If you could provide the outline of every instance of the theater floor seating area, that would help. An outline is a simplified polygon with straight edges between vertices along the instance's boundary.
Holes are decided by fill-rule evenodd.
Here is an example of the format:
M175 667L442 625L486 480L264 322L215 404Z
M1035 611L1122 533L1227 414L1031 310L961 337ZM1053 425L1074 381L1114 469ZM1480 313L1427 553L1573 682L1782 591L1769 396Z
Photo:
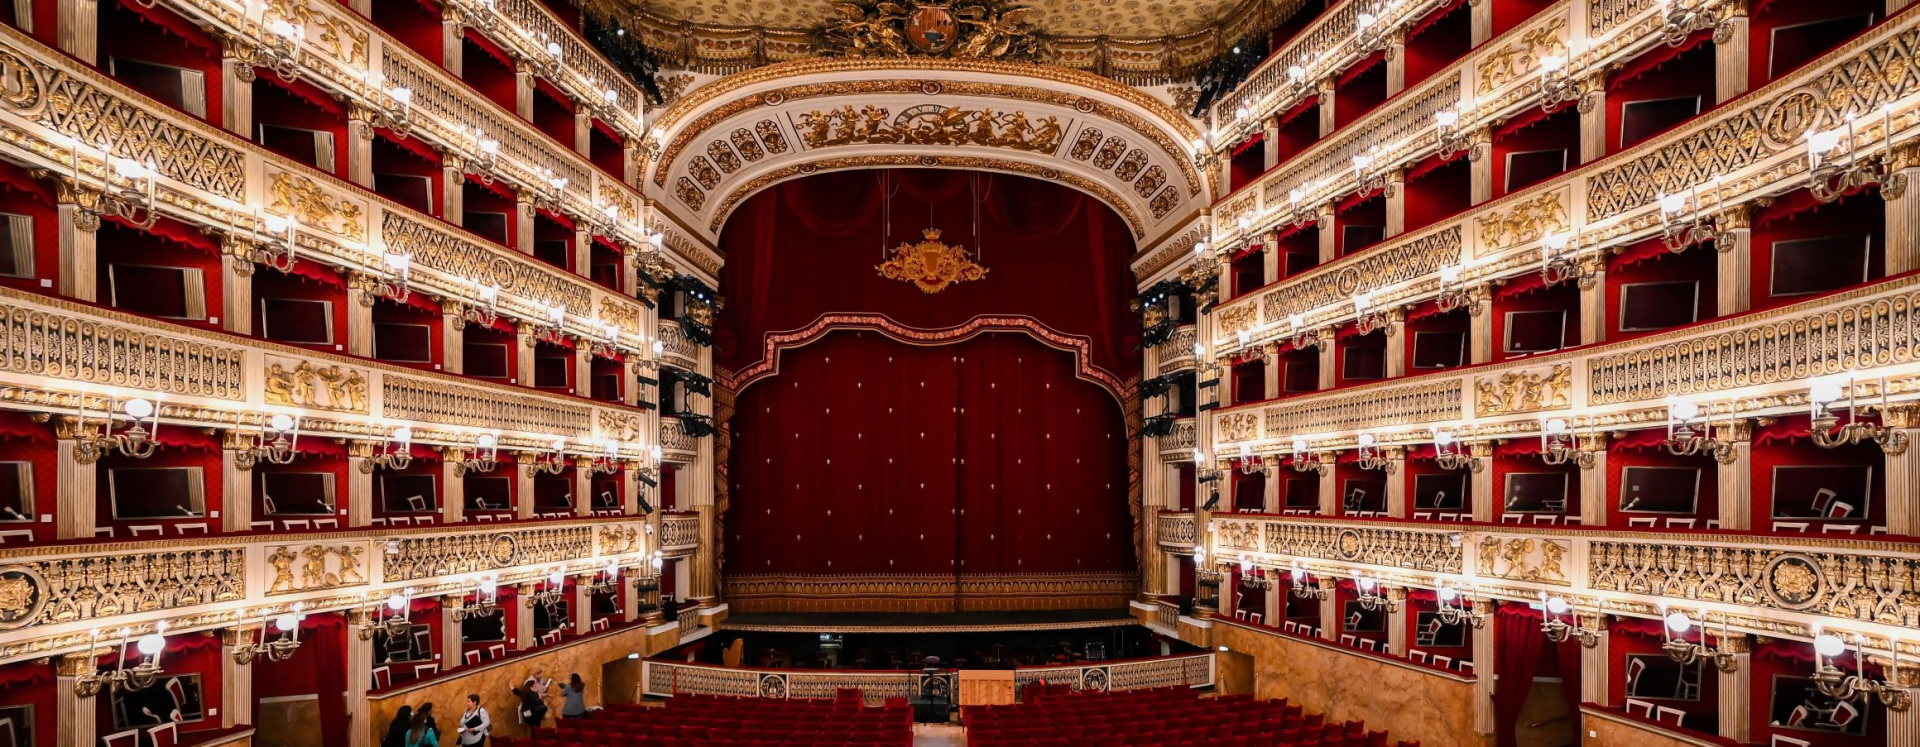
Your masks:
M913 744L912 713L904 699L893 699L881 707L863 706L857 690L842 693L834 699L783 699L719 696L681 695L668 700L664 707L614 705L579 723L562 721L553 728L540 730L533 738L495 738L496 747L774 747L778 746L823 747L902 747Z
M1366 732L1363 722L1326 723L1320 714L1306 714L1301 706L1289 705L1285 699L1256 700L1247 694L1202 698L1189 689L1174 687L1111 693L1072 693L1043 695L1029 703L1000 706L970 706L963 711L968 747L1107 747L1118 745L1153 747L1388 747L1386 731ZM1418 747L1418 742L1401 742L1397 747Z

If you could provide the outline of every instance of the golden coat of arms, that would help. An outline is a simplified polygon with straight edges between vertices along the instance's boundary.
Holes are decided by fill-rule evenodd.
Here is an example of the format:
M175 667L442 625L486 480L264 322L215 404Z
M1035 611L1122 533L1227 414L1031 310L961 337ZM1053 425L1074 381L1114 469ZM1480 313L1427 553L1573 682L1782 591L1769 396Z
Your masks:
M926 294L938 293L954 283L981 280L989 270L974 262L970 253L962 246L945 244L939 240L942 232L936 228L923 229L924 241L917 244L903 243L894 250L891 258L876 267L881 276L888 279L911 282Z

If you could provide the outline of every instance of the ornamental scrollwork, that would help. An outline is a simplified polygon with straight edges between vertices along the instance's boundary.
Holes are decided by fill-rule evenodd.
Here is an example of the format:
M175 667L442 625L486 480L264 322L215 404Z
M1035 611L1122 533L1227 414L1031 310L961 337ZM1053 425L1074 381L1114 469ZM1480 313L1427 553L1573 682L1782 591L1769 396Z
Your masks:
M31 568L45 583L46 604L34 624L64 623L239 600L246 596L245 550L241 548L213 548L162 552L135 552L38 562L19 567Z
M1589 584L1592 589L1706 602L1716 602L1807 613L1824 617L1869 621L1906 627L1920 627L1920 560L1873 552L1832 551L1802 552L1775 548L1635 542L1595 541L1589 546Z
M362 572L365 547L360 544L329 545L316 543L302 546L274 546L265 559L270 580L266 593L270 595L364 585L367 581Z
M816 110L802 114L797 121L800 138L808 148L826 148L853 144L966 145L1001 148L1030 152L1051 153L1059 147L1064 131L1057 117L1048 116L1030 120L1025 112L997 112L991 109L972 109L929 104L913 107L894 115L885 107L867 105L856 111L852 105L832 110Z
M1504 415L1570 407L1572 364L1558 364L1549 368L1510 371L1497 375L1475 377L1475 416Z
M1475 217L1478 239L1476 256L1484 256L1570 230L1571 219L1565 203L1570 190L1564 188L1513 203L1506 211L1491 210Z
M1569 584L1565 566L1566 559L1571 551L1571 543L1567 541L1536 538L1489 535L1482 538L1477 547L1476 557L1478 574L1483 577L1561 585Z
M1270 555L1363 563L1410 570L1457 574L1463 572L1463 550L1449 539L1449 532L1375 528L1344 528L1337 525L1260 520L1248 524L1257 524L1262 529L1259 552Z
M851 57L903 57L915 55L984 59L1031 60L1044 52L1046 44L1025 19L1033 12L1030 8L995 9L991 4L963 0L957 4L913 1L910 6L884 0L870 5L842 1L832 4L840 17L829 20L823 36L827 53Z
M1237 412L1224 415L1218 420L1221 433L1221 439L1225 441L1240 441L1251 440L1259 437L1260 427L1260 418L1255 412Z

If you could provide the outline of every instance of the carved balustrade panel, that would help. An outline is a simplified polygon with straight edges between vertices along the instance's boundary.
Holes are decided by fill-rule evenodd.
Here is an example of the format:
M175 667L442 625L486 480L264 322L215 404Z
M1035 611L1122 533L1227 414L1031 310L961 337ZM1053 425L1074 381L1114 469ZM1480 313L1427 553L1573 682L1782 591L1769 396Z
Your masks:
M1156 534L1159 544L1165 547L1189 553L1198 541L1195 517L1193 513L1168 513L1164 512L1157 515Z
M547 564L591 558L594 552L593 526L588 525L511 529L492 532L469 532L440 536L407 536L394 540L396 545L389 547L383 565L382 582L389 583L495 570L519 566Z
M663 348L662 353L669 358L667 362L691 371L698 371L700 346L687 337L678 323L664 321L658 324L657 338L662 342Z
M595 408L567 403L564 399L468 386L442 381L409 378L389 374L382 378L382 411L387 418L419 421L477 428L496 428L539 434L587 438L592 437Z
M0 291L0 372L58 379L100 386L123 387L152 392L227 400L242 400L248 391L244 348L200 341L162 333L163 326L119 313L101 311L9 289Z
M1169 338L1154 348L1158 360L1159 374L1163 375L1172 372L1192 368L1195 362L1194 353L1198 330L1192 325L1186 325L1177 328Z
M700 535L700 518L696 512L662 514L660 525L661 549L669 552L689 550L698 546Z
M1172 431L1156 438L1162 461L1169 462L1177 462L1190 459L1193 450L1197 445L1197 429L1194 418L1183 418L1174 423Z

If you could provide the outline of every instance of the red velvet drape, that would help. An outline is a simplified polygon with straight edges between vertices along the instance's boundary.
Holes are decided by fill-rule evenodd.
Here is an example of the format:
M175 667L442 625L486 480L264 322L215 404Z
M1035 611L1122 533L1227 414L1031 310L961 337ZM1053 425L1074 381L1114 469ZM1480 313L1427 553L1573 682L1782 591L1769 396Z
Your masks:
M364 688L372 684L365 682L356 684L347 682L348 631L343 615L323 615L310 619L307 629L316 654L312 658L314 679L317 688L322 744L347 744L349 737L349 729L368 729L367 724L349 724L345 696L350 686Z
M1019 334L989 334L949 345L914 346L868 331L840 331L781 355L779 376L758 382L739 394L730 473L738 522L726 547L728 575L991 574L1110 572L1131 568L1125 428L1117 402L1101 387L1076 378L1072 357Z
M1497 677L1494 695L1495 719L1495 734L1498 747L1513 747L1517 745L1516 728L1521 710L1528 697L1547 642L1540 628L1542 619L1539 613L1520 605L1504 605L1497 610L1495 617L1496 632L1495 673Z

